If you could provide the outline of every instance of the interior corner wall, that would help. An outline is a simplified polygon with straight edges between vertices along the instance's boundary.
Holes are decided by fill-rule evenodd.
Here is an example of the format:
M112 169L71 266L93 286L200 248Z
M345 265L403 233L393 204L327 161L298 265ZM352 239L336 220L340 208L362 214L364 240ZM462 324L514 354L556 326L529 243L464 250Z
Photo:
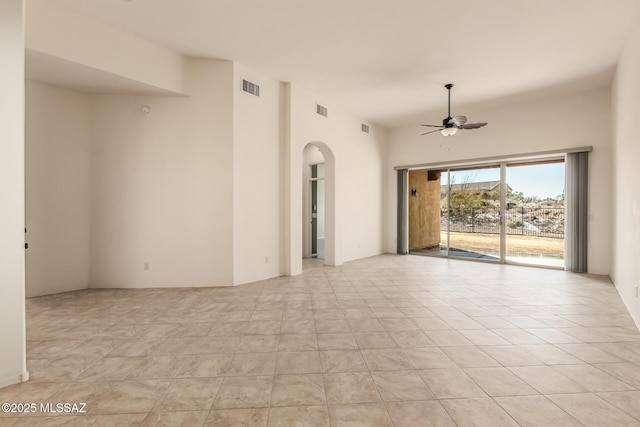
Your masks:
M26 368L25 299L24 208L24 108L25 104L24 93L24 4L23 0L2 0L0 4L0 57L2 61L2 77L0 81L0 150L0 198L2 205L0 214L0 387L28 380Z
M637 163L640 158L640 123L638 119L640 112L640 82L637 77L640 72L640 7L636 7L635 18L619 62L612 91L613 145L613 200L612 267L611 278L635 322L640 328L640 300L637 289L640 285L640 201L640 170Z
M289 142L288 150L289 172L288 181L290 196L288 233L290 238L289 258L290 268L289 274L299 274L302 270L302 241L303 217L302 213L303 159L303 149L309 142L320 142L329 147L335 158L335 252L336 264L383 253L384 243L383 229L384 207L384 172L387 131L372 124L369 133L361 132L362 121L331 102L301 88L293 83L289 88L289 103L290 113L288 134ZM316 102L328 108L327 118L316 113Z
M90 287L105 287L231 286L233 282L233 116L233 64L227 61L185 60L185 87L190 97L172 97L97 95L92 97L91 120L92 147L91 155ZM143 113L143 106L150 106L150 114Z
M26 137L25 141L26 213L27 241L30 245L26 255L26 296L30 297L87 288L89 281L89 163L90 141L90 96L78 92L33 81L26 81Z
M472 105L463 109L467 116L489 122L487 126L478 130L465 131L453 137L446 137L436 134L421 136L421 129L418 124L394 129L390 133L388 153L387 182L388 201L393 201L387 205L387 251L393 253L396 245L396 208L395 203L397 190L395 166L448 162L514 154L532 153L565 148L592 146L593 150L590 154L588 249L589 273L609 275L610 271L612 205L611 188L611 107L610 87L582 91L533 101L519 102L516 97L507 105ZM438 122L440 116L436 113L431 115L431 122Z
M280 83L275 80L238 63L234 63L233 92L233 268L234 284L238 285L279 276L283 273L280 266L281 206L281 153L283 149L280 125ZM259 96L242 91L243 78L260 86Z

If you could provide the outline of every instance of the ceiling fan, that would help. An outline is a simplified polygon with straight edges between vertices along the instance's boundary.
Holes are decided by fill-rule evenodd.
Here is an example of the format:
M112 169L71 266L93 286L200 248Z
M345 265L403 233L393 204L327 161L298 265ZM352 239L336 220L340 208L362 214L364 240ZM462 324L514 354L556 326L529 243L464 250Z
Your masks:
M451 117L451 89L454 85L450 83L445 85L445 87L448 91L448 116L443 120L442 125L419 124L421 126L437 128L437 129L420 134L424 135L440 131L439 132L444 136L451 136L456 134L459 130L468 129L476 129L487 125L487 122L467 122L467 116L457 116Z

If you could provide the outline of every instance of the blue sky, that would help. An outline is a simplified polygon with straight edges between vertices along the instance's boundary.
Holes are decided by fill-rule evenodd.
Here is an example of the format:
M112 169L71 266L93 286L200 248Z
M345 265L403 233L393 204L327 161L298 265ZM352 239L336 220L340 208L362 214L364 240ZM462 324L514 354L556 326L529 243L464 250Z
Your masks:
M523 193L525 197L531 197L536 196L540 198L555 197L563 193L564 185L564 163L552 163L548 164L510 167L507 168L507 184L515 191L519 191ZM481 169L466 171L455 171L451 173L453 183L473 182L492 181L500 179L500 168L492 168L490 169ZM446 173L443 174L441 183L446 184Z

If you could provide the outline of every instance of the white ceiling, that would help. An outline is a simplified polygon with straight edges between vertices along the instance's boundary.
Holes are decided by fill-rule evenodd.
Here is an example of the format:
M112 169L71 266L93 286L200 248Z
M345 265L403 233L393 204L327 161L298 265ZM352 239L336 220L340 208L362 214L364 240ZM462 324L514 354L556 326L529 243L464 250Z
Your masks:
M455 82L452 97L453 106L488 101L555 87L565 91L609 85L627 32L632 11L638 0L238 0L31 0L57 4L189 56L235 60L282 81L293 82L341 103L354 112L375 123L388 127L414 123L427 112L446 111L445 83Z

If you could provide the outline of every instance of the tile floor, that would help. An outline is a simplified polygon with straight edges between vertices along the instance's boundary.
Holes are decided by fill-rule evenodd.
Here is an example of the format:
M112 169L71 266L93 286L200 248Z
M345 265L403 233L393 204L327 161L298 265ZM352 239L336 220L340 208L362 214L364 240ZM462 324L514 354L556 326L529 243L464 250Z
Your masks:
M385 255L349 263L337 268L325 267L314 260L305 261L305 272L301 276L280 278L234 288L149 289L139 290L86 290L27 300L27 351L30 382L0 390L0 402L29 403L87 403L85 415L42 413L23 415L0 413L0 425L190 426L283 425L461 426L640 425L640 335L611 283L607 279L542 269L420 257Z

